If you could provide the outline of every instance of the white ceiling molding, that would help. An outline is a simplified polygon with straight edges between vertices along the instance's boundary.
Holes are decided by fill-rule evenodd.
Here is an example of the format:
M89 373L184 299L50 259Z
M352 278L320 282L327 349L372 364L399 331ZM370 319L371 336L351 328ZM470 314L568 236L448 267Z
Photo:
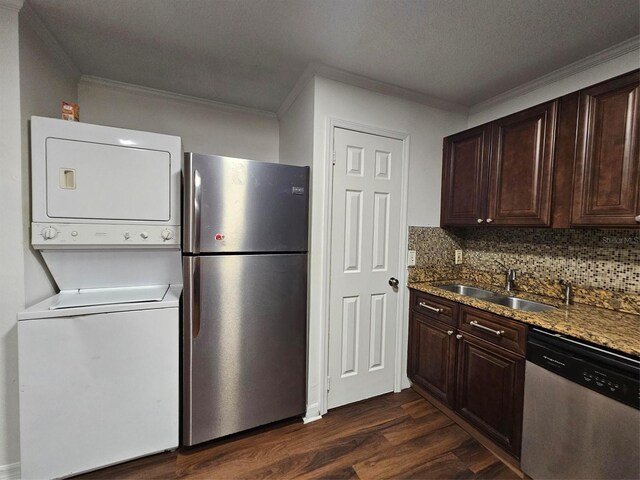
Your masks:
M309 81L315 76L315 64L310 64L299 77L294 86L284 99L277 111L277 117L280 118L285 114L306 86Z
M0 0L0 9L5 9L13 11L20 11L23 6L24 0Z
M594 67L637 50L640 57L640 36L636 36L595 54L591 55L534 80L502 93L470 107L469 113L473 114L495 105L520 96L558 81Z
M93 85L133 93L139 95L150 97L158 97L183 103L198 104L207 106L225 111L234 112L239 112L271 118L275 118L276 114L269 111L234 105L203 98L176 93L158 89L87 75L82 75L79 82L80 85Z
M376 80L333 67L318 63L312 63L305 70L299 78L291 91L282 103L277 112L278 117L284 114L304 88L307 82L316 75L321 77L381 94L400 98L442 110L464 113L469 111L468 107L419 92Z
M77 79L81 77L81 72L75 64L63 49L59 43L43 23L41 19L32 7L27 0L21 10L21 14L27 23L34 31L49 50L53 57L67 70L69 74ZM7 0L0 0L1 2Z

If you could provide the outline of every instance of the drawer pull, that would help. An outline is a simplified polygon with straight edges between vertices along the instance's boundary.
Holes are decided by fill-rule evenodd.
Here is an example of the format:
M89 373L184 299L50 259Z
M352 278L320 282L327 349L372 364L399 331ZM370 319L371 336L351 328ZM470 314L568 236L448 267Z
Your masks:
M424 302L420 302L418 306L423 307L438 313L442 313L444 309L440 308L432 307Z
M470 321L470 325L475 328L476 328L492 333L497 336L501 336L506 332L503 330L495 330L480 324L476 321Z

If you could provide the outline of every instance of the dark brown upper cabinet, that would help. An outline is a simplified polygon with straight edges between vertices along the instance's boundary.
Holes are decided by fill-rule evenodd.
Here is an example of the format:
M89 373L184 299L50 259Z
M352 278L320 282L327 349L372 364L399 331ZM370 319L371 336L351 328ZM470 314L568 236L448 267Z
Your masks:
M639 148L640 110L640 84L638 70L630 74L615 78L581 91L580 96L575 163L571 224L578 226L634 226L640 223L640 155Z
M540 105L473 129L445 138L444 145L443 182L441 221L442 226L499 225L522 226L549 226L551 221L551 196L555 129L557 110L557 100Z
M557 109L557 100L537 106L493 122L492 127L491 155L488 184L488 208L485 222L496 225L549 226L551 218L551 196L555 129Z
M486 207L486 177L490 151L490 125L486 124L446 138L444 144L443 182L441 221L442 225L460 226L477 224L484 222Z

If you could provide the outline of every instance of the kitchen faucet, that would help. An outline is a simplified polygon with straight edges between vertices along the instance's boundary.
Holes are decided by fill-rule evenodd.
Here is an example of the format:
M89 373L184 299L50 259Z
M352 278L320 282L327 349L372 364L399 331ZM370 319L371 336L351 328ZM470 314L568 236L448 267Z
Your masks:
M514 286L514 283L516 279L516 275L517 269L511 268L508 267L501 262L496 260L496 263L500 266L505 270L505 287L504 285L505 290L509 292L513 290Z
M563 280L562 279L558 281L563 289L563 298L565 305L572 305L573 303L573 287L570 281Z

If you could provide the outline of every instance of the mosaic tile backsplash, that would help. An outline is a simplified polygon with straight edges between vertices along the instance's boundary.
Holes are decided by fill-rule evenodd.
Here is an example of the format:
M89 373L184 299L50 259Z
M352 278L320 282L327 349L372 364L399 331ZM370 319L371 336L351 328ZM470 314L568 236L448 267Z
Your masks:
M518 270L518 282L522 290L552 296L561 294L557 279L564 279L574 283L577 301L591 304L594 296L604 299L592 304L602 304L607 308L618 309L618 305L640 305L640 230L570 229L531 229L523 228L479 229L456 229L446 230L436 227L409 227L409 249L417 250L416 267L410 269L409 281L429 281L435 278L481 276L490 284L499 284L503 276L503 268L498 265L497 261ZM454 266L454 249L463 249L463 266ZM628 307L620 308L629 312Z

